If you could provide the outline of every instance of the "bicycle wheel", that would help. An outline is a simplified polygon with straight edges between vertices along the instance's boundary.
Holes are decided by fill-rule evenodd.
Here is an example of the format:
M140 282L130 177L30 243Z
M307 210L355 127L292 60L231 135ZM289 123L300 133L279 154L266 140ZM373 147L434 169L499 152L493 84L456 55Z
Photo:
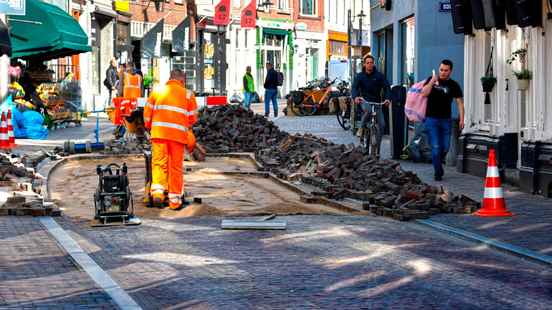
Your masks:
M375 157L380 154L379 153L379 149L378 140L377 138L379 133L379 129L376 124L372 123L369 127L368 132L366 135L366 139L365 146L370 156Z
M336 102L335 104L335 108L337 120L340 126L345 130L349 130L351 126L350 115L350 105L347 105L347 107L344 111L339 103L339 102L338 98L333 98L334 102Z
M302 111L300 107L304 99L304 95L303 93L298 91L293 91L295 92L292 92L288 100L289 100L289 106L294 114L299 116L303 116Z
M312 98L313 97L308 97L299 107L301 111L302 115L309 116L314 115L317 111L317 106Z

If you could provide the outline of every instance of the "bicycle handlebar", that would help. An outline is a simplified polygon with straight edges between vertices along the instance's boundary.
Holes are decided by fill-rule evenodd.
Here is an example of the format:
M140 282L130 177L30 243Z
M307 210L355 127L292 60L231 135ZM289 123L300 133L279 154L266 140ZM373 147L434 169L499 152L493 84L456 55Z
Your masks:
M384 103L370 102L366 100L363 98L361 98L361 102L358 104L362 104L366 103L370 105L377 106L381 106L385 105Z

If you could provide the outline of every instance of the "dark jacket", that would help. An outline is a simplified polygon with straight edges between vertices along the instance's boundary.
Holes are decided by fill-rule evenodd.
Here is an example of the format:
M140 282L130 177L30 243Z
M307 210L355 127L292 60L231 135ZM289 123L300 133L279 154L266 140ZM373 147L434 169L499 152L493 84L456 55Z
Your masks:
M384 75L376 70L375 70L370 74L365 73L367 72L362 72L357 74L354 80L352 88L352 97L354 98L361 97L370 102L376 102L380 103L384 100L390 99L390 85Z
M111 65L110 65L108 69L106 71L106 84L105 86L110 90L117 85L117 81L119 80L117 73L117 69Z
M278 84L278 75L276 71L272 68L269 70L268 70L266 78L264 84L264 88L267 89L273 90L277 90Z

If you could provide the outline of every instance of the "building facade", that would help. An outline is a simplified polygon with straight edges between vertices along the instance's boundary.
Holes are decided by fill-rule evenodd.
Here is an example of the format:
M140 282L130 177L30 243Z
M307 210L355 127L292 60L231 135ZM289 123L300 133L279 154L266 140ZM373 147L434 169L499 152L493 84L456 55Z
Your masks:
M379 70L385 73L389 81L393 84L406 84L426 78L431 75L432 70L437 70L442 59L449 59L453 61L454 67L452 78L463 85L464 41L462 37L455 36L453 33L450 10L440 6L447 1L431 0L418 1L404 0L387 1L371 0L372 54L376 57Z
M370 53L370 29L371 25L370 20L370 0L336 0L332 1L325 1L325 16L326 32L327 36L326 41L326 62L331 62L348 60L350 55L352 58L359 59L364 55ZM359 67L355 65L353 68Z
M488 150L494 147L497 151L502 176L518 184L525 191L544 195L548 197L552 196L552 84L552 21L548 14L548 1L535 0L536 7L526 9L524 20L535 20L533 24L520 26L518 22L509 19L505 27L489 27L488 31L483 30L475 30L472 35L465 36L465 80L466 126L461 144L462 154L458 160L458 170L480 176L484 173ZM489 94L490 101L485 104L485 94L482 88L480 78L491 75L486 68L492 68L492 74L496 79L496 84ZM520 82L515 73L527 69L532 75L527 87ZM514 16L510 10L521 11L518 7L509 7L506 16ZM512 58L516 53L524 57Z

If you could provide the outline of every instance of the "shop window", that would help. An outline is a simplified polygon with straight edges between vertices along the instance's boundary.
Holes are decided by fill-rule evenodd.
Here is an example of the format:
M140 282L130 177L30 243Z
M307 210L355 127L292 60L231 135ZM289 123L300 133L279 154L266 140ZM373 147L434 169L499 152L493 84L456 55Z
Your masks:
M317 0L301 0L300 4L300 11L301 15L312 16L316 16L317 10L316 3L317 5Z
M283 38L282 36L274 35L265 35L265 45L271 47L282 47L283 45Z
M346 43L337 41L330 41L330 54L333 55L338 56L342 56L346 57Z

